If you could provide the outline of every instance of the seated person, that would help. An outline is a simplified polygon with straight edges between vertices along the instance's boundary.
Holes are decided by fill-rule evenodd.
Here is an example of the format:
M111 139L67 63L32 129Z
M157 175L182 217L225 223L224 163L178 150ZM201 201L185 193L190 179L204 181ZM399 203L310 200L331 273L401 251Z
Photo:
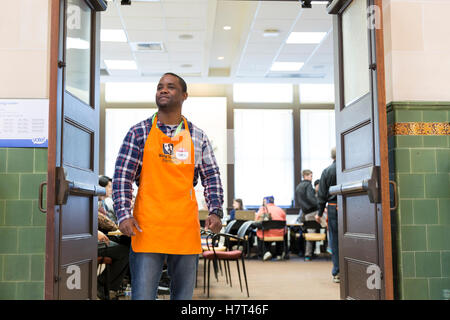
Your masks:
M285 211L274 204L274 196L268 196L263 199L263 206L259 208L258 213L257 211L255 221L262 221L277 220L286 221L286 215ZM263 260L269 260L272 258L272 254L270 250L271 245L266 243L266 252L264 253L262 252L263 248L263 243L262 239L263 237L262 230L257 230L258 244L258 249L262 257L263 255ZM274 229L268 230L264 232L264 237L275 237L284 236L286 232L285 228L281 229ZM276 251L275 249L276 260L282 260L284 254L283 249L284 243L277 241L276 244Z
M106 195L104 196L99 196L98 199L99 199L99 203L98 207L104 209L106 213L107 217L115 223L117 223L117 218L114 210L112 196L112 179L106 176L101 176L99 179L99 185L106 188Z
M228 221L236 220L235 219L235 214L236 210L244 210L243 203L242 199L234 199L233 204L233 210L230 211L230 213Z
M98 231L98 244L99 242L98 255L100 257L108 257L112 259L112 264L108 267L110 268L109 279L109 290L118 291L125 275L127 274L129 266L129 247L122 245L110 240L102 231ZM104 300L105 298L104 292L105 278L105 272L102 272L97 278L97 294L100 299ZM100 246L100 244L104 244L104 246Z

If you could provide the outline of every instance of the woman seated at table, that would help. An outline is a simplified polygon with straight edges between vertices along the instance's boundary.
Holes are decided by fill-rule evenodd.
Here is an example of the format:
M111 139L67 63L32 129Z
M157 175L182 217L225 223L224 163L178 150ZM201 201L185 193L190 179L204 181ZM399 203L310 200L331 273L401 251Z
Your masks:
M286 221L286 215L285 211L274 204L274 196L268 196L263 199L263 205L261 206L256 214L255 221L262 221L277 220ZM264 261L272 259L271 244L269 241L264 247L263 245L264 241L262 241L263 237L263 231L258 229L257 233L258 241L258 249L260 256L262 256ZM285 233L286 233L285 228L280 229L271 229L264 232L264 237L284 237ZM276 241L276 247L275 252L276 260L282 260L284 255L283 248L284 245L282 241ZM262 252L265 246L266 252Z
M228 219L228 222L234 220L235 220L235 214L236 210L244 210L243 203L242 199L234 199L233 202L233 210L230 211Z

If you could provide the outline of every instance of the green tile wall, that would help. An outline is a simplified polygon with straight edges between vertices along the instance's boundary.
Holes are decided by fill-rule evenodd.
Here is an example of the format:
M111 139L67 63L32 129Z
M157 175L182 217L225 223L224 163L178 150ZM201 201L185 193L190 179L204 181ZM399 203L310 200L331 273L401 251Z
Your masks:
M450 294L450 140L450 136L395 136L389 138L389 150L390 178L395 180L398 184L399 206L397 211L392 213L393 251L394 268L395 272L394 281L396 299L443 299ZM393 102L388 107L388 124L404 122L450 122L450 103L442 102L438 103L430 102Z
M46 216L38 210L38 190L39 184L47 179L47 148L0 148L0 300L7 299L25 299L40 300L44 298L45 239L46 222Z

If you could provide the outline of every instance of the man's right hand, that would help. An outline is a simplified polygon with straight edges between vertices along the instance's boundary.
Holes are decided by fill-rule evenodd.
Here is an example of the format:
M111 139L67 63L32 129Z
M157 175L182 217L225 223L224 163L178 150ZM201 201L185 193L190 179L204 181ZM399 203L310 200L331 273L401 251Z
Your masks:
M130 218L125 220L121 222L119 226L119 230L125 235L130 236L128 237L134 236L136 235L134 231L134 227L135 228L140 232L142 232L137 222L133 217Z

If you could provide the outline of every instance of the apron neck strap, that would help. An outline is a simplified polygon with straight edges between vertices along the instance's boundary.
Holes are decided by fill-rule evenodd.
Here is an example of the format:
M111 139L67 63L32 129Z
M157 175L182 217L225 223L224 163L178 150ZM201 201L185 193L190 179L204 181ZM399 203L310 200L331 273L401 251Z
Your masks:
M180 132L182 128L183 122L185 123L185 129L188 128L186 120L182 115L182 119L176 130L174 134L174 136L178 134ZM157 113L155 113L152 118L152 123L156 125L157 126L155 127L159 129L157 122Z

